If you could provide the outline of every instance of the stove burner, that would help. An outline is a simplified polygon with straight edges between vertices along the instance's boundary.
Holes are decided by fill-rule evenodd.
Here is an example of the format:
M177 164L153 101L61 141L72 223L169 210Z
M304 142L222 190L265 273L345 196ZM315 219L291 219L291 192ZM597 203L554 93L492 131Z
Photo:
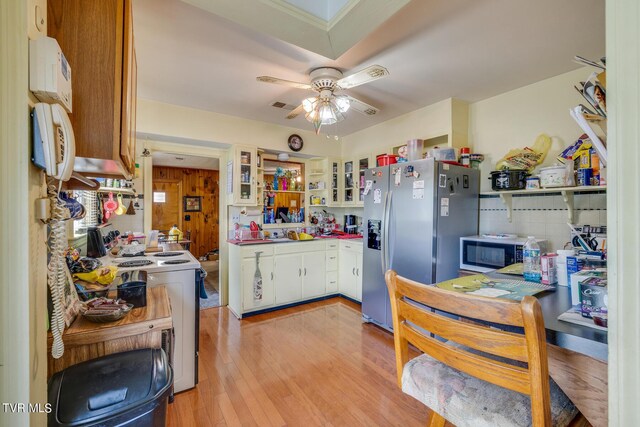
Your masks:
M181 259L177 260L172 260L166 261L162 264L165 265L173 265L182 264L190 262L189 260Z
M161 252L154 255L156 257L168 257L179 256L183 254L179 252Z
M153 264L153 262L145 259L146 260L138 260L126 261L118 264L117 266L120 267L124 268L135 267L140 267L148 265Z

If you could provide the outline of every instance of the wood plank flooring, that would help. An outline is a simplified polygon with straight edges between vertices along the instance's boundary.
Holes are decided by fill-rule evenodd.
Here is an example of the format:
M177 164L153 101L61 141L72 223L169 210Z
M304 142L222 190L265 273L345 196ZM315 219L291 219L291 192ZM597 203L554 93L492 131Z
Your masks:
M361 323L360 306L341 297L251 317L240 322L224 307L202 310L201 315L199 384L195 389L177 394L174 403L169 405L168 426L411 426L426 425L429 410L412 398L403 394L396 384L395 362L392 335L372 325Z

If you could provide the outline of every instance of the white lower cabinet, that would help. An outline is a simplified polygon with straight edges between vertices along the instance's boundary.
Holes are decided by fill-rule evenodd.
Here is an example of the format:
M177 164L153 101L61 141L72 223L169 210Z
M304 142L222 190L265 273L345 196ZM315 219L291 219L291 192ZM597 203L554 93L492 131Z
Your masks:
M316 252L303 253L303 259L302 266L303 270L302 283L302 295L303 299L307 299L322 296L326 294L326 268L325 251L316 251Z
M284 254L282 255L275 255L274 261L275 305L281 305L302 299L302 268L303 254Z
M245 313L284 305L339 293L356 300L360 301L362 297L362 244L354 242L339 242L335 240L296 243L266 244L242 246L229 245L229 308L239 319ZM254 284L256 273L256 255L260 251L259 268L262 279L262 298L256 298Z
M242 306L245 311L268 307L274 304L275 291L274 286L273 257L261 257L259 259L259 269L262 280L262 292L261 297L255 293L256 267L256 262L255 258L244 258L242 261L242 293L243 291Z
M338 285L339 293L354 299L358 301L362 301L362 244L350 242L341 242L339 253L339 270Z

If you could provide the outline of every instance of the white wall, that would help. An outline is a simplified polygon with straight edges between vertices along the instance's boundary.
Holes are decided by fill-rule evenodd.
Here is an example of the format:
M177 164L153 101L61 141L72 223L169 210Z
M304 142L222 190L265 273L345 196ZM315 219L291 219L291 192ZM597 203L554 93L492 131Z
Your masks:
M569 108L585 102L572 86L580 81L584 81L593 70L589 68L581 68L571 72L550 78L494 97L470 104L469 142L473 152L485 154L485 161L481 164L482 176L482 191L491 190L490 181L486 178L489 172L495 168L495 163L512 148L521 148L532 145L539 134L544 133L552 137L552 147L543 165L553 164L556 156L569 144L575 141L583 132L569 115Z
M300 135L304 141L304 146L300 153L309 156L328 156L335 155L340 149L340 142L328 139L323 135L316 135L312 132L248 119L148 100L139 99L137 110L137 133L159 135L165 140L174 138L180 140L210 141L220 149L220 144L256 146L268 150L274 150L290 152L287 143L288 137L294 133Z
M485 160L481 166L481 191L491 191L489 172L494 170L496 162L510 149L532 145L539 133L545 133L552 138L552 147L542 166L554 164L557 155L568 145L572 143L583 133L569 115L568 109L584 101L572 86L585 78L593 71L589 68L580 68L470 105L469 141L473 152L485 154ZM532 235L549 240L551 250L561 249L569 239L570 233L567 224L567 210L559 195L529 197L514 197L512 222L508 222L505 208L498 197L480 199L480 233L514 233L525 236ZM606 225L606 194L580 194L575 196L575 224Z
M354 155L367 154L371 153L380 154L387 151L390 147L404 144L409 139L427 139L447 134L449 133L451 124L451 99L447 99L370 127L343 137L342 148L342 157L348 157Z

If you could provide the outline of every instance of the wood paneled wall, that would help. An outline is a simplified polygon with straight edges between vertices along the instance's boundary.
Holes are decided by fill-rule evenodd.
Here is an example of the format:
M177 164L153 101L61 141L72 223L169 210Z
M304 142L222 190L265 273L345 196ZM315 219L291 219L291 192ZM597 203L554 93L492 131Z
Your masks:
M191 244L190 251L194 256L199 257L211 250L219 247L218 234L219 214L219 171L195 169L178 168L159 166L153 168L153 179L174 179L182 181L182 190L183 196L202 196L202 212L183 212L183 231L191 231ZM186 215L190 215L190 221L186 221Z

